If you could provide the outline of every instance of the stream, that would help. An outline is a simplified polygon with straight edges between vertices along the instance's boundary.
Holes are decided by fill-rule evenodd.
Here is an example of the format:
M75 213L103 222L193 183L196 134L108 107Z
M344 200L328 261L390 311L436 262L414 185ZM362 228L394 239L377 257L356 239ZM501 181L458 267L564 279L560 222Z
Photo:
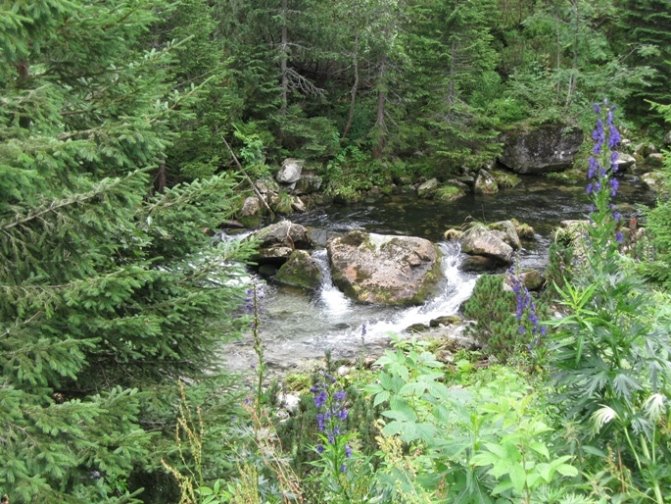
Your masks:
M286 287L279 286L257 279L260 317L260 333L264 346L264 359L271 370L286 371L323 356L328 351L336 358L352 359L379 354L389 342L392 334L398 334L411 325L419 323L427 324L434 318L458 313L461 304L469 298L478 275L460 270L463 255L457 243L441 241L444 231L451 227L458 227L468 220L491 222L514 218L532 225L536 232L535 241L519 253L521 267L541 269L545 266L552 232L562 220L585 218L589 211L589 202L581 186L565 186L536 177L524 177L522 185L490 196L468 195L450 204L418 199L413 195L400 195L344 206L333 205L291 216L291 220L313 229L313 236L323 245L331 235L355 229L384 234L413 235L429 239L437 244L442 254L441 267L443 278L435 295L422 305L410 307L389 307L353 303L332 284L326 251L323 246L311 252L322 268L324 279L319 289L312 294ZM222 357L228 370L244 373L254 368L256 360L249 335L241 340L223 345ZM622 181L618 202L620 210L626 217L636 212L634 204L652 204L655 197L632 177Z

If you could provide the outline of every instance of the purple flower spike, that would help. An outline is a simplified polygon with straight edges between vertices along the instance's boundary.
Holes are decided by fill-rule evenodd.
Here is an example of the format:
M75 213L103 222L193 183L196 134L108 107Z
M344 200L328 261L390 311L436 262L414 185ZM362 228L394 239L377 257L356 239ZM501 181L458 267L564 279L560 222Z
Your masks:
M616 178L612 178L611 180L610 178L610 193L611 197L616 197L619 186L619 182Z
M616 242L621 244L622 243L624 242L624 236L622 232L621 231L617 231L615 237Z
M327 395L326 391L322 390L320 390L318 394L315 396L314 401L316 407L318 408L322 408L326 402L327 400Z
M588 168L587 177L588 179L592 179L596 174L600 166L598 162L594 157L590 156L588 163Z
M352 456L352 448L348 445L346 445L345 448L345 455L348 459L349 458Z

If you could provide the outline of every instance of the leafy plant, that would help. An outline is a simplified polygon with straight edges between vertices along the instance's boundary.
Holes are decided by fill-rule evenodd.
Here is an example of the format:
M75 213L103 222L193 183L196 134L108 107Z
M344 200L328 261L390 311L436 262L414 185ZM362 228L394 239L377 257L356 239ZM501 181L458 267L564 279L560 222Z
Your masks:
M591 216L593 223L588 229L590 245L586 250L587 257L575 276L562 287L554 286L566 314L551 324L556 328L548 354L552 356L555 369L555 383L566 410L566 417L592 427L582 429L583 444L595 445L599 451L584 447L584 454L596 453L603 459L609 449L618 450L621 462L632 474L632 488L627 493L637 499L650 499L661 504L665 499L662 489L668 485L668 471L659 469L668 465L668 434L661 426L667 423L667 405L671 370L668 358L671 352L671 341L668 331L659 329L660 322L668 316L669 308L665 299L661 305L651 306L651 301L665 298L650 292L637 275L630 260L618 252L623 235L618 229L619 216L612 208L611 199L617 192L615 155L610 152L619 143L619 133L614 125L612 108L608 108L606 122L602 121L600 107L594 107L599 117L593 136L595 145L588 172L588 192L592 192L595 209Z
M562 476L575 477L578 471L569 463L571 456L556 454L549 421L542 411L539 399L523 376L506 367L495 367L473 375L468 388L444 383L446 375L442 364L419 343L398 343L395 352L388 351L377 362L382 367L377 382L368 387L376 404L384 404L388 408L381 414L388 419L381 432L388 437L397 437L414 456L405 463L415 468L411 476L399 473L400 467L382 467L377 476L391 474L397 480L409 482L436 497L450 502L492 502L499 497L511 502L531 502L541 490L558 483Z

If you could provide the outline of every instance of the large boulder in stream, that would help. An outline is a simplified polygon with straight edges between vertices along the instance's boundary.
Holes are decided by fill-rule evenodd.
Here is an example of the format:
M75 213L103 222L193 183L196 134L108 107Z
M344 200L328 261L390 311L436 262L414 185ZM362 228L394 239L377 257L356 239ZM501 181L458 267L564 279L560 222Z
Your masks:
M441 275L437 248L429 241L420 237L382 235L356 230L330 240L327 245L328 256L331 264L333 281L348 297L360 302L393 305L410 305L423 303L434 289Z
M466 231L461 240L461 248L464 253L475 256L482 256L484 261L491 265L498 263L499 266L512 264L513 247L504 241L505 236L505 232L490 229L481 225L475 225Z
M546 124L534 129L514 131L507 133L503 136L503 151L499 159L500 163L518 173L525 174L542 174L548 172L560 170L570 167L583 141L583 133L580 128L563 124Z

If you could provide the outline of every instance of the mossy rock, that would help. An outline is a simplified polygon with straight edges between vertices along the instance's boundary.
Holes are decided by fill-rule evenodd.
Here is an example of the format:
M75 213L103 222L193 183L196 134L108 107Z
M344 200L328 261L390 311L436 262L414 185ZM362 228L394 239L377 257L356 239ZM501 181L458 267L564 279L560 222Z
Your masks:
M334 284L349 297L359 302L392 305L410 305L423 303L434 290L441 275L439 251L435 245L428 240L418 237L370 234L360 231L353 231L345 235L328 240L327 247Z
M585 168L579 164L575 164L573 167L564 171L546 173L545 176L548 179L570 185L579 185L585 183Z
M269 201L270 206L276 213L283 214L291 214L293 211L292 203L294 201L292 197L286 193L281 193L277 194L271 194Z
M418 323L410 325L403 331L412 334L417 334L425 332L429 330L431 328L427 325L422 323Z
M464 231L457 229L453 228L449 228L449 229L445 231L443 235L444 239L448 241L459 240L463 237Z
M511 221L515 227L516 232L520 239L525 240L535 240L535 231L533 227L527 223L523 223L513 218Z
M322 281L322 272L318 265L308 252L301 250L295 250L289 257L286 263L281 266L274 278L278 283L290 286L310 290L314 290L318 289Z
M431 320L429 324L431 328L437 328L435 327L454 325L460 324L463 322L463 318L458 315L449 315L445 316L441 316Z
M545 283L545 279L542 274L542 273L537 270L530 269L522 272L522 280L526 288L530 291L536 291L541 290Z
M491 172L498 186L503 189L509 188L513 188L519 185L522 181L520 177L517 174L510 172L498 169Z
M446 184L439 187L436 191L434 195L434 199L443 202L450 202L460 198L464 196L467 192L461 187L456 185L450 184Z

